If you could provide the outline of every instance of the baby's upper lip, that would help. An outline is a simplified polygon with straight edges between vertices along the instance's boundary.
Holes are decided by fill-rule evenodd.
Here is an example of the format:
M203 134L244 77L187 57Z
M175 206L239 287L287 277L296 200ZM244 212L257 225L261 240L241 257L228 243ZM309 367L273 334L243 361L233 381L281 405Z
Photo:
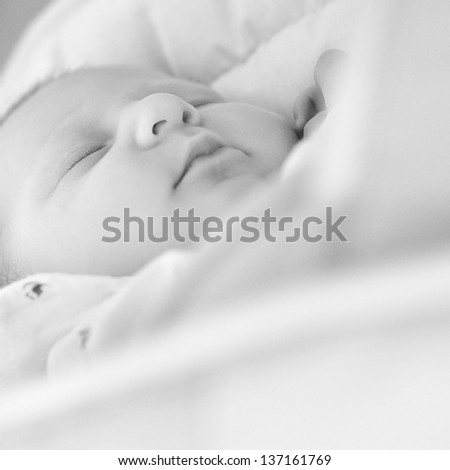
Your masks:
M201 133L193 137L189 143L187 153L181 173L174 185L174 190L179 185L193 163L195 159L212 154L226 145L217 136L212 133Z

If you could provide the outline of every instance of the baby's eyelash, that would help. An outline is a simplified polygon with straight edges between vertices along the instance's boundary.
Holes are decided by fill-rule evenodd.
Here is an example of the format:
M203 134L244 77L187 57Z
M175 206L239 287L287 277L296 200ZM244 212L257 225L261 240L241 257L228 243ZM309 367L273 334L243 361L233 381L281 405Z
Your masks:
M103 144L92 147L89 148L76 156L75 158L70 164L68 168L66 173L67 173L74 167L83 160L89 156L105 148L107 146Z

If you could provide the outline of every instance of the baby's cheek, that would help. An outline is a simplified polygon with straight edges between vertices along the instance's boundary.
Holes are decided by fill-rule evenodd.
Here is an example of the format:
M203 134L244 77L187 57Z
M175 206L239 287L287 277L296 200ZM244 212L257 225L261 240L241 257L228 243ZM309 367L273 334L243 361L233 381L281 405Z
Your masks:
M257 151L261 161L261 168L266 174L274 171L279 168L298 141L298 138L293 128L285 122L278 121L273 123L271 126L271 132L266 132L261 134L259 139L255 142L255 146L257 146Z
M11 225L10 236L14 243L10 243L11 251L11 256L16 267L22 274L29 274L38 272L67 271L72 271L66 268L78 261L82 253L84 245L81 234L85 229L76 219L69 205L66 210L51 204L40 205L36 204L32 207L21 207Z
M12 269L21 276L31 274L35 272L34 267L38 261L42 243L42 231L41 226L42 220L38 215L40 214L36 207L31 207L27 204L22 203L14 206L11 211L12 215L8 220L3 238L4 252L8 259ZM45 235L44 240L49 239Z

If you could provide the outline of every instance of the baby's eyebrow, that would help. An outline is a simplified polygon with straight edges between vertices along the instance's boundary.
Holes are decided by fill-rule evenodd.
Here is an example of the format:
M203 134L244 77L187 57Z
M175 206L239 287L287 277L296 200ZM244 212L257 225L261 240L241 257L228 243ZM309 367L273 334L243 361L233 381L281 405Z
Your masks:
M41 90L44 88L68 75L74 73L74 71L68 71L58 75L53 75L43 80L38 83L21 95L14 101L0 117L0 126L3 126L8 119L21 107Z

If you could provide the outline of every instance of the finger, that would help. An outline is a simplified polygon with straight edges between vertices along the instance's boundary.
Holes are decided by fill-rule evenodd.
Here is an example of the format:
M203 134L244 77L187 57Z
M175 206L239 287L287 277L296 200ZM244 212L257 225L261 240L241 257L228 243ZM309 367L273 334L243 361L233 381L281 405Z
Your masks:
M330 108L334 106L338 100L344 74L347 68L348 56L345 52L337 49L329 49L320 56L317 62L314 73L314 79L317 85L320 89L323 95L326 107Z
M301 94L299 96L294 103L293 111L295 122L295 127L300 138L303 136L303 130L308 121L325 108L321 92L315 87L311 87Z
M304 127L303 132L303 137L306 138L312 135L321 125L327 117L327 113L326 111L322 111L318 113L313 117L313 118L308 121Z

